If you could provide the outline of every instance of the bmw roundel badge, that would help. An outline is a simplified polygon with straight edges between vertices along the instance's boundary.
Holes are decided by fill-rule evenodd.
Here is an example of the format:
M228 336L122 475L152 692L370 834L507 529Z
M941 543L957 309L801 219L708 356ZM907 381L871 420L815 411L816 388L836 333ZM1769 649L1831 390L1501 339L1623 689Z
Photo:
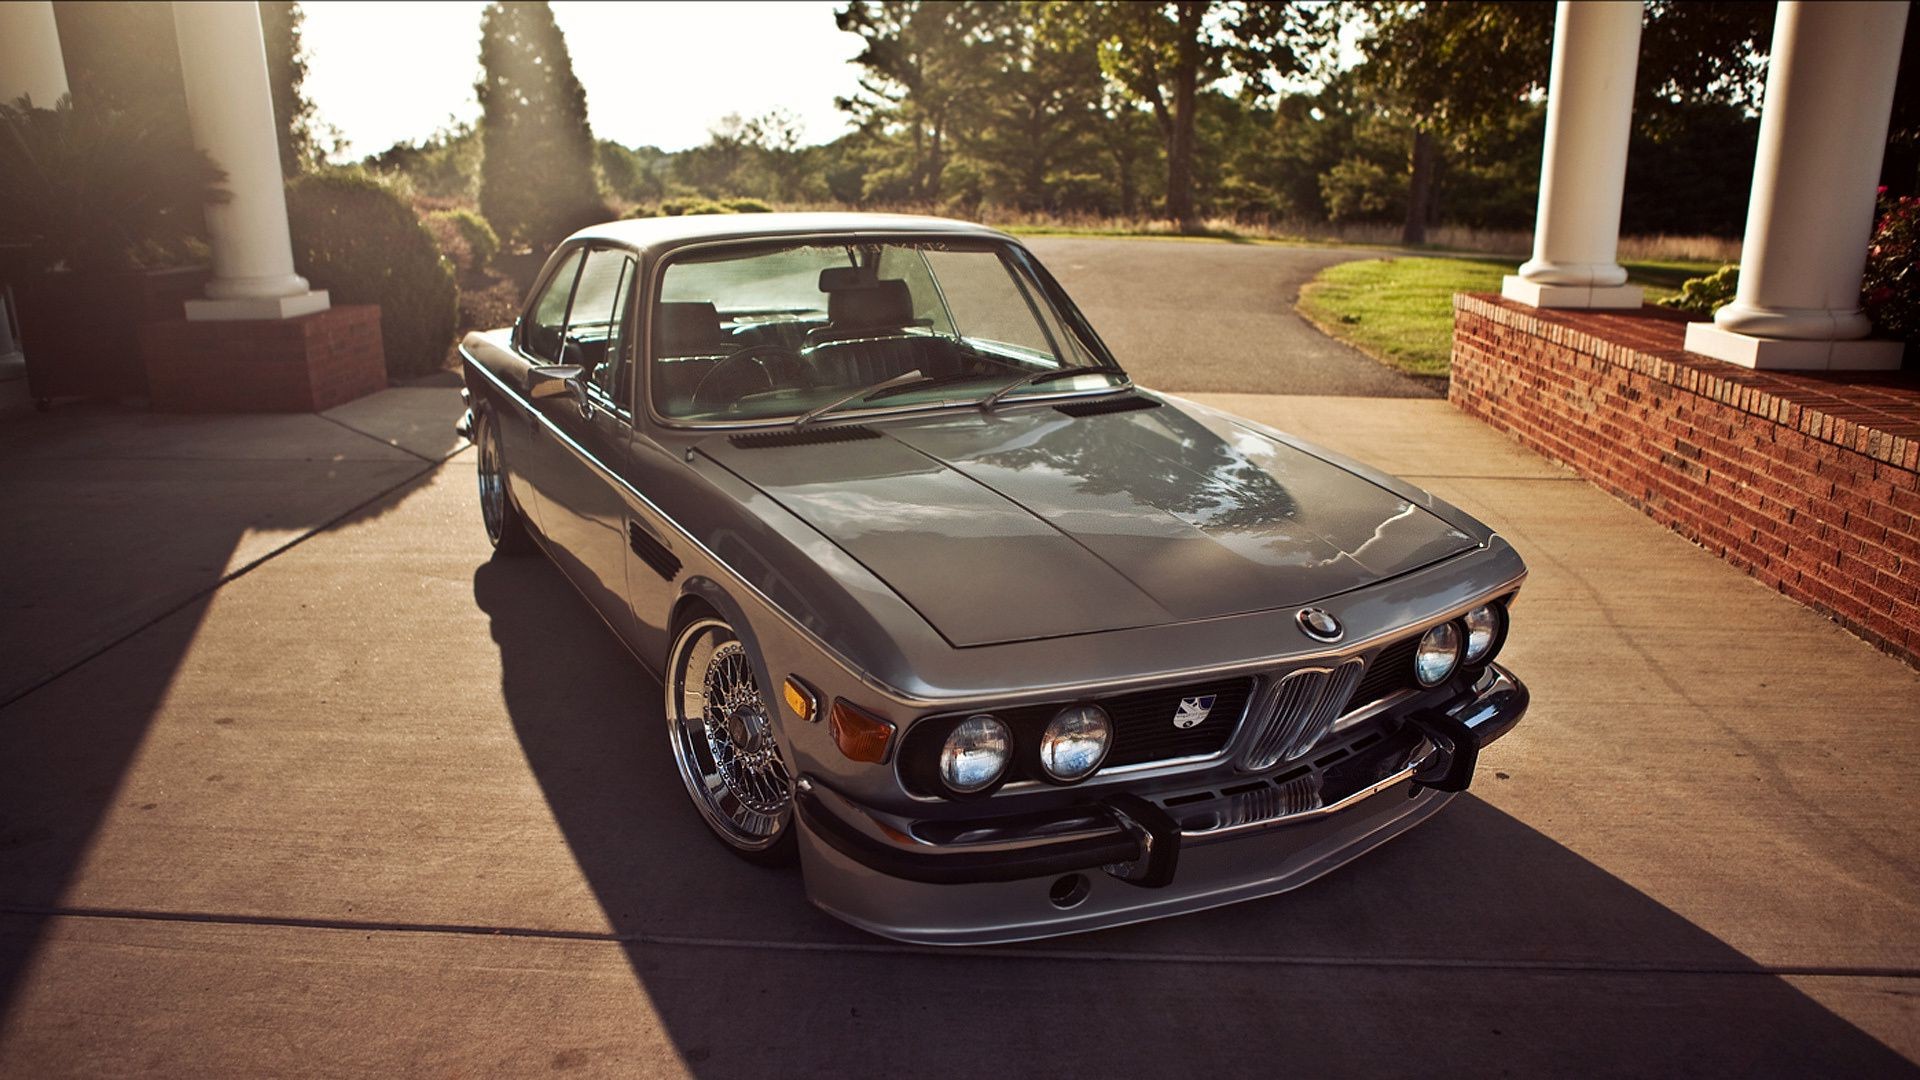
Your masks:
M1323 609L1315 608L1305 608L1298 612L1297 621L1304 632L1309 636L1319 641L1330 642L1338 641L1344 634L1343 627L1335 617Z

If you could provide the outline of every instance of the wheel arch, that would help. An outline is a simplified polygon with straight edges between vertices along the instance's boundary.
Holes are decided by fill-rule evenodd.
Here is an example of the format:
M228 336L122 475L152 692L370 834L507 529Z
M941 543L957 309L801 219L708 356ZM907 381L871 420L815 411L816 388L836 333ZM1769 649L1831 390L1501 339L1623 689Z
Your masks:
M704 615L722 618L746 646L764 694L776 700L779 685L767 667L766 655L746 611L720 583L702 574L686 578L669 618L668 653L662 660L662 671L671 679L672 648L687 623ZM776 730L782 730L781 717L775 709Z

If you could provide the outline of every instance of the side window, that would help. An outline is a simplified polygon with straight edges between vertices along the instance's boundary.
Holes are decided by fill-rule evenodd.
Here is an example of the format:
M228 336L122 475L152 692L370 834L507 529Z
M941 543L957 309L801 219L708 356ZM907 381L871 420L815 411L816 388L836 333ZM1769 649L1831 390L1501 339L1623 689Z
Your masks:
M534 304L531 317L521 332L522 349L549 364L561 363L568 307L581 260L577 253L568 259L552 277Z
M573 298L566 331L567 363L577 363L587 370L590 383L610 399L625 402L622 392L628 308L633 279L633 259L625 251L605 249L588 253Z

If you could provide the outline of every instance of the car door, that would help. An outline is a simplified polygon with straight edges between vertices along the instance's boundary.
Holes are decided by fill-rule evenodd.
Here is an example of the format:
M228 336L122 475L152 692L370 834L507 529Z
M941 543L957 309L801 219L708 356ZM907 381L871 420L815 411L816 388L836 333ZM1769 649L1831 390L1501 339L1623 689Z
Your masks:
M631 638L632 628L626 581L628 503L623 479L632 424L629 395L623 392L631 377L632 298L637 259L625 249L603 247L586 250L573 289L561 343L561 363L580 367L582 394L544 397L534 403L548 425L555 452L551 470L539 486L543 526L553 543L557 563L620 634Z
M512 408L498 418L507 471L519 504L544 537L547 533L542 513L543 490L551 484L560 460L557 446L544 427L540 405L530 397L531 377L524 374ZM560 364L568 309L584 251L575 250L556 262L553 270L539 285L533 299L515 325L512 343L521 360L531 368Z

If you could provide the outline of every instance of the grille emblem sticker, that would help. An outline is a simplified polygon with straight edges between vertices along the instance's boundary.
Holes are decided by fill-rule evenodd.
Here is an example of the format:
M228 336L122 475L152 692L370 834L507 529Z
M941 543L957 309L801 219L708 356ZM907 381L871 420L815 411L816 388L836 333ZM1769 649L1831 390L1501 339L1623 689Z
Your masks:
M1207 718L1216 700L1217 695L1183 698L1173 719L1174 726L1181 729L1188 729L1196 726Z

